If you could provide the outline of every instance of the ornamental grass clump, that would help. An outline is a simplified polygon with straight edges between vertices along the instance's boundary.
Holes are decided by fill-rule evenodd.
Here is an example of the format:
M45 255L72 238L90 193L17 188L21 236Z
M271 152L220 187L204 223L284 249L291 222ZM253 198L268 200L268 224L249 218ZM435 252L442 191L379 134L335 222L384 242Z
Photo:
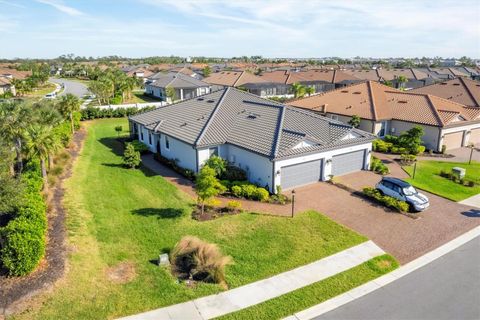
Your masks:
M179 279L192 279L196 281L201 281L209 283L216 283L221 285L224 289L228 289L225 277L225 267L233 262L231 256L224 256L216 244L209 243L193 236L185 236L176 244L171 253L172 271Z

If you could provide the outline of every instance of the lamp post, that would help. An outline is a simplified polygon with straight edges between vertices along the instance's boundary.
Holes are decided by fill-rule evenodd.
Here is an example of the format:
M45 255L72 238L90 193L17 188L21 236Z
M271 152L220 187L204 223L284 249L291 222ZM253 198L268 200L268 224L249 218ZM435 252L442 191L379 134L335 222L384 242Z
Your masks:
M292 191L292 206L291 215L292 219L294 217L294 213L295 199L295 193L296 193L294 189Z
M470 152L469 163L468 163L470 166L471 162L474 148L474 145L472 144L470 144L469 147L471 150Z
M415 179L416 169L417 165L417 161L415 159L413 173L412 179Z

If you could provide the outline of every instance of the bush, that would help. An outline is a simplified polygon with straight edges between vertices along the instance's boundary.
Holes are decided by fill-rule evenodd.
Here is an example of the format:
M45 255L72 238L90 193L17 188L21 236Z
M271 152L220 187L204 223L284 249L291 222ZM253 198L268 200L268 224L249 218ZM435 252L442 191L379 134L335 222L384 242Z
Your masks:
M227 285L225 279L225 266L232 264L232 260L230 256L224 256L221 252L217 245L203 241L196 237L190 236L185 236L178 242L171 252L172 270L175 275L181 279L189 279L191 275L193 280L220 284L223 288L227 289Z
M253 199L263 202L265 202L269 200L269 193L266 189L261 187L257 187L253 195Z
M254 198L253 197L255 193L257 188L255 185L250 184L246 184L241 186L242 190L242 196L248 199Z
M134 140L129 144L133 145L134 150L138 152L140 152L140 154L144 154L148 152L149 150L148 146L141 142L142 141L136 140Z
M392 145L398 144L398 138L397 136L389 135L385 135L383 139L386 142L394 144Z
M92 107L90 106L80 111L81 115L81 119L82 121L86 120L90 120L100 118L119 118L133 115L144 112L151 111L157 108L153 106L148 106L144 108L131 107L127 108L107 109L103 109L96 107Z
M232 212L236 211L241 210L241 203L238 201L232 200L227 203L226 208L228 211Z
M390 143L384 141L380 139L377 139L372 142L372 147L374 151L383 152L389 152L393 145L394 144Z
M136 151L132 143L127 143L124 153L123 160L125 165L129 168L134 168L139 166L141 161L140 152Z
M233 165L229 164L226 167L224 172L220 175L220 179L225 180L236 181L240 181L247 180L247 176L246 172L242 169Z
M467 179L466 184L468 187L473 187L475 186L475 182L472 180L468 180Z
M243 193L242 187L238 185L233 185L231 188L231 190L232 194L236 197L242 197Z
M408 152L408 150L407 149L402 147L393 146L390 148L390 152L394 154L407 154Z
M406 165L410 165L416 161L416 155L410 154L401 154L401 160L402 164Z
M389 173L389 170L387 166L379 159L373 156L371 158L370 170L374 172L379 174L384 175Z
M206 160L205 165L207 165L215 171L217 177L221 177L222 175L226 170L226 164L227 166L226 160L225 160L219 156L213 155L208 159ZM225 180L230 180L228 179L222 179Z
M446 145L442 145L441 149L441 153L444 154L446 153L447 146Z
M421 154L423 154L425 152L426 148L427 147L420 145L422 146L418 146L416 151L416 155Z
M401 201L389 196L383 195L382 195L380 191L374 188L368 187L367 187L363 189L363 194L368 197L373 199L378 202L383 204L388 207L393 208L401 212L408 212L410 208L409 207L408 203Z

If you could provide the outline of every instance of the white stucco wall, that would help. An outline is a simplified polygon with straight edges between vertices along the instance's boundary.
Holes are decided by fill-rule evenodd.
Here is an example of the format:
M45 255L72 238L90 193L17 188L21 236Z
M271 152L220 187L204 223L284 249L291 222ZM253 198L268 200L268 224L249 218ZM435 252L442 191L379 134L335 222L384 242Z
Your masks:
M364 163L364 170L368 170L370 165L370 161L371 143L367 143L365 144L357 145L343 148L320 153L312 154L300 157L293 158L277 161L274 163L275 181L275 186L280 185L281 183L281 168L287 166L296 164L320 159L324 159L323 164L322 177L322 181L329 180L331 173L331 162L327 163L330 158L331 160L333 156L337 155L351 152L366 149Z
M480 123L474 123L476 124L472 124L464 126L447 128L448 129L443 129L441 133L440 146L440 150L443 143L443 137L445 134L457 132L462 131L464 132L463 141L463 146L468 146L468 145L470 141L470 131L476 129L480 129Z
M368 132L376 134L378 133L373 131L375 131L374 126L374 122L370 120L362 119L361 120L358 129ZM332 118L332 115L337 117L338 121L340 121L346 124L350 121L352 117L343 115L338 115L326 112L328 113L326 114L328 118Z
M166 135L162 133L161 138L161 155L169 159L178 159L178 165L184 168L189 169L193 171L197 171L196 160L196 150L190 145L184 142L168 136L169 142L169 149L166 148Z
M422 140L427 149L438 150L439 146L439 134L440 128L432 126L425 125L421 125L414 123L404 122L402 121L392 120L389 125L388 132L392 135L399 136L403 132L407 131L412 128L416 126L421 126L424 130L424 135L422 138ZM394 127L395 131L393 134L391 131Z

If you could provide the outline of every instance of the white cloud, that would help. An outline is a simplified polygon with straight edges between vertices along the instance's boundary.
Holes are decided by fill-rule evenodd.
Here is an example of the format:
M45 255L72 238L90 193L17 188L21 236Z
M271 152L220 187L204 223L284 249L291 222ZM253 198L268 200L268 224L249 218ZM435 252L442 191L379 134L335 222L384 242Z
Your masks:
M36 0L37 2L51 6L56 9L62 12L72 16L76 16L83 15L83 12L75 8L65 5L62 1L58 0Z

